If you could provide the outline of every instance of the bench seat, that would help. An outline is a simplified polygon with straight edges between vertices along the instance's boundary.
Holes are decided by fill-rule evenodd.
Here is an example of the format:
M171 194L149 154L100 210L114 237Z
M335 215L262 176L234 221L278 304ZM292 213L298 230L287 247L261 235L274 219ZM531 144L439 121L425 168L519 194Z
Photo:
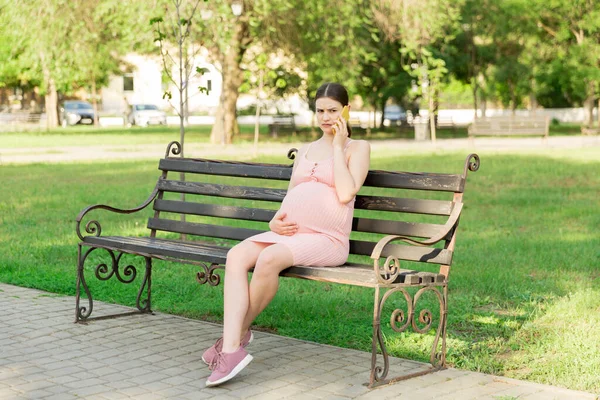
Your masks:
M163 239L147 237L130 237L108 236L106 237L86 237L84 242L95 247L102 248L165 260L173 259L212 263L213 264L224 264L229 248L198 242ZM347 263L341 266L330 267L295 266L282 271L281 276L301 278L332 283L341 283L355 286L370 287L376 287L379 283L374 274L373 265ZM416 271L402 268L400 273L393 283L419 284L424 283L441 284L446 280L443 274Z

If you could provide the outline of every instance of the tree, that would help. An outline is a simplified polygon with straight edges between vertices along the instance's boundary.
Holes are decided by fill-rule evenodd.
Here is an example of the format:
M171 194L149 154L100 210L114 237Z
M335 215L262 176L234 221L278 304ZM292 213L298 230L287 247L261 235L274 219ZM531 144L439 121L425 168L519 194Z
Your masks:
M374 50L370 57L366 57L361 60L361 72L357 87L357 92L374 111L381 111L381 118L378 125L382 126L384 117L383 111L389 98L393 98L406 109L410 109L414 100L409 94L412 87L413 78L407 73L402 64L400 54L401 45L399 41L386 41L384 35L379 29L363 30L364 46Z
M102 0L101 2L89 0L74 0L69 3L70 12L64 12L65 0L44 0L40 1L24 0L1 9L0 16L5 22L2 31L16 40L11 42L11 67L21 83L26 82L38 86L45 97L45 106L49 128L56 127L58 123L58 105L59 93L71 93L82 86L92 91L92 102L96 101L96 88L103 86L108 80L108 76L122 65L121 56L145 41L143 30L139 29L139 22L145 17L143 4L139 2L125 2L118 0ZM33 19L37 24L31 25Z
M28 64L26 79L36 80L40 82L40 92L45 98L45 104L48 128L58 127L58 89L69 85L72 59L68 56L73 55L70 44L73 37L71 27L76 21L74 13L63 13L61 0L44 0L37 2L30 0L20 2L15 2L9 7L2 8L3 16L8 22L10 31L16 32L20 39L18 45L19 49L17 63L23 71ZM35 29L21 29L21 27L29 26L32 20L36 21Z
M547 41L552 44L552 53L548 54L552 59L560 60L568 77L565 87L571 92L578 92L583 94L583 104L586 111L585 125L592 127L593 121L592 114L596 97L600 97L600 9L594 0L575 0L571 1L561 0L535 0L533 3L538 15L537 25L540 30L540 43Z
M190 2L183 0L172 0L170 8L166 2L163 9L163 16L152 18L150 22L155 28L156 35L155 40L159 45L160 53L164 69L169 79L175 86L178 92L179 107L174 107L180 117L180 140L181 148L180 155L184 158L185 126L187 119L186 107L188 102L187 87L194 69L193 68L194 61L202 49L192 43L190 38L195 16L199 5L202 0L194 0ZM202 75L207 71L203 68L196 67L195 72ZM169 101L173 98L171 91L166 91L164 95ZM175 67L177 71L177 79L173 78L172 72ZM200 86L200 91L208 93L208 89ZM174 49L176 56L171 55ZM166 23L164 18L169 19Z
M243 5L243 12L236 17L231 8L231 1L220 0L206 3L207 18L204 22L205 30L201 32L199 40L209 49L214 61L219 65L223 78L223 88L214 126L211 133L211 141L218 143L231 143L233 137L239 130L236 119L236 105L240 87L244 81L244 66L248 64L249 56L248 49L256 45L272 58L286 57L288 62L283 69L288 71L298 69L306 72L306 97L309 98L323 80L335 80L353 87L359 72L357 54L358 47L354 41L354 30L363 21L357 18L358 10L367 1L347 2L340 0L318 0L307 2L300 0L239 0L235 3Z
M72 88L84 87L89 91L95 114L95 125L98 125L98 108L97 103L98 89L107 85L111 75L119 73L124 64L122 60L125 55L133 49L148 50L151 33L143 23L148 11L143 8L140 2L124 2L120 0L104 0L100 2L93 0L71 0L70 5L71 12L80 17L70 28L73 37L72 50Z
M427 99L429 114L429 120L432 142L436 140L435 121L435 111L441 83L444 76L448 71L444 60L440 57L438 47L443 41L449 41L456 30L454 27L459 18L462 1L442 0L427 0L423 1L411 0L379 0L373 2L373 10L375 19L390 41L401 41L402 46L400 50L404 68L417 81L419 89Z

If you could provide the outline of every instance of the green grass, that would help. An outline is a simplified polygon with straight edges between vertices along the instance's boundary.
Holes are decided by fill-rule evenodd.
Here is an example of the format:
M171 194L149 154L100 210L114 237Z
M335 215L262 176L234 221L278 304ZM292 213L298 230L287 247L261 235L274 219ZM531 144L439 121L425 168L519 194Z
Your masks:
M469 175L465 197L466 205L459 230L456 254L451 274L448 329L448 362L454 367L524 379L598 393L600 389L600 215L600 158L588 149L571 151L544 149L538 156L483 153L481 170ZM150 161L73 164L4 165L0 169L2 192L0 199L0 281L62 294L74 295L77 240L74 230L74 219L81 209L89 204L102 203L125 209L140 204L151 191L158 176L157 160ZM301 339L370 351L373 292L368 289L282 278L279 294L256 322L258 328ZM153 275L153 309L216 322L222 320L222 287L199 286L194 279L197 267L157 261ZM448 152L395 156L385 152L373 155L372 168L461 173L465 154ZM393 355L426 361L425 347L432 337L406 333L398 335L385 328L386 339ZM97 300L133 305L137 288L114 281L101 282L89 278L91 289ZM135 216L99 215L105 234L144 234L147 213ZM116 131L105 133L114 141L136 141L138 132L129 135ZM59 145L79 145L80 134L74 133ZM260 161L287 163L284 155ZM144 132L151 137L162 139L161 132ZM99 252L97 260L106 261L106 255Z

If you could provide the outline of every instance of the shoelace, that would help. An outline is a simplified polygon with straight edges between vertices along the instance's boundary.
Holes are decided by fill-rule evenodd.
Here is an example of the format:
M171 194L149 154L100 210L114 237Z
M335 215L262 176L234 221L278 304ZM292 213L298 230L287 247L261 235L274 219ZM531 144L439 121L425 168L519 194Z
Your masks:
M216 370L224 371L223 367L225 363L225 359L224 355L222 351L219 351L209 366L209 369L213 371Z

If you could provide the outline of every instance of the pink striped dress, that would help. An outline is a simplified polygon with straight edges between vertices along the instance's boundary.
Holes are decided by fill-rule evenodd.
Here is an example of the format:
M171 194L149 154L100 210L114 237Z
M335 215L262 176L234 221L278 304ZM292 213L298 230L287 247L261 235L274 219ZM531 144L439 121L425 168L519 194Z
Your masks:
M318 162L310 161L306 157L311 144L303 151L299 152L296 168L291 178L293 186L286 195L279 210L287 213L285 220L295 221L298 225L298 232L291 236L280 235L271 231L262 233L251 237L245 240L263 243L279 243L288 247L293 255L295 265L322 266L333 266L342 265L347 260L349 252L349 236L351 231L354 205L354 199L346 204L340 203L334 185L334 176L333 157ZM346 151L351 140L348 140L344 149Z

